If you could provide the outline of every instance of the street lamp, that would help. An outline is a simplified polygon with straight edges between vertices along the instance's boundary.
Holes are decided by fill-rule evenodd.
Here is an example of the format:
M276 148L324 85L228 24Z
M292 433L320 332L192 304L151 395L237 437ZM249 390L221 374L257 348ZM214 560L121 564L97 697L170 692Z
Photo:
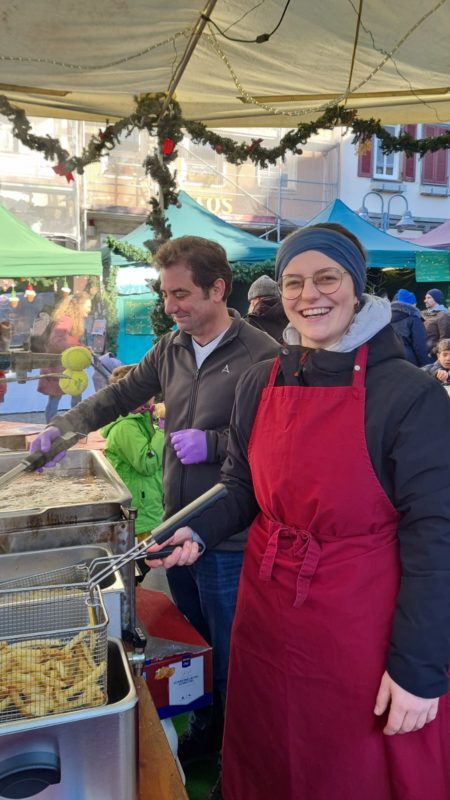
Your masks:
M378 191L369 191L363 197L361 207L358 212L358 215L365 220L369 222L369 213L365 203L366 198L371 195L374 195L378 197L381 203L381 221L380 228L385 232L387 232L390 226L390 208L392 200L398 197L404 201L405 205L405 210L396 227L400 229L411 228L415 228L416 226L411 214L406 197L400 193L395 193L390 196L387 202L387 209L385 210L384 198Z

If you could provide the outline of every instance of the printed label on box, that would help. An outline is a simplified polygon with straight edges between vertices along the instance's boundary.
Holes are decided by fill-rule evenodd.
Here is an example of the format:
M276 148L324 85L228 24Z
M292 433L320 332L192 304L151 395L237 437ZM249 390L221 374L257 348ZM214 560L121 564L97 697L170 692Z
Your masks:
M183 658L181 662L176 662L170 665L170 669L174 671L169 678L169 704L174 706L181 705L186 705L191 703L203 695L204 691L203 657L200 656L192 658Z

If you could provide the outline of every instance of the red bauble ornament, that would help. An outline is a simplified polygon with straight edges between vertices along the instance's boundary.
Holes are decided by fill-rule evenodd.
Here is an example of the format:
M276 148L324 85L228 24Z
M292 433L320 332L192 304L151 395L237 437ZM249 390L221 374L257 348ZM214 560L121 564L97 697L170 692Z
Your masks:
M164 156L167 156L171 155L174 149L174 142L173 140L169 138L165 138L162 143L162 152Z
M216 144L218 145L215 145L214 149L216 153L221 154L223 153L223 148L220 144Z

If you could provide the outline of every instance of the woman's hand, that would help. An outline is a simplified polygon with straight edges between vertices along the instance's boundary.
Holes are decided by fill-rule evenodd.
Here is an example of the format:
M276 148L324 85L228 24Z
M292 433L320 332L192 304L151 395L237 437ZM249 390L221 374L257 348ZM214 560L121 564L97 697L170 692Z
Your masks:
M200 554L199 550L199 546L192 538L192 529L188 527L182 527L177 530L173 536L161 545L154 545L147 550L153 554L163 547L170 545L179 545L170 556L163 559L154 559L145 562L150 568L161 567L170 568L174 566L190 566L197 560Z
M398 733L407 733L421 729L426 724L434 720L437 714L439 698L428 699L416 696L403 689L385 672L381 681L375 705L374 712L377 716L381 716L390 706L387 724L383 730L384 734L391 736Z

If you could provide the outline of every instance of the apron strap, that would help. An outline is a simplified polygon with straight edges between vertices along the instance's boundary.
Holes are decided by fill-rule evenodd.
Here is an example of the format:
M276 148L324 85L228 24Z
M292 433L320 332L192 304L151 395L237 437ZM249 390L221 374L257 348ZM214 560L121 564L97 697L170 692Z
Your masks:
M353 370L352 387L360 388L364 388L367 361L368 355L368 345L363 343L357 350Z
M280 364L279 356L274 361L270 371L268 380L266 386L271 388L274 387L279 368Z
M273 531L270 536L260 565L259 574L259 579L266 581L270 581L278 548L278 540L279 534L282 529L280 526L273 526Z
M297 608L303 604L307 597L311 581L316 571L321 553L320 544L309 531L301 531L299 535L300 537L300 546L297 550L297 554L300 551L303 555L303 561L297 579L295 600L293 605Z

